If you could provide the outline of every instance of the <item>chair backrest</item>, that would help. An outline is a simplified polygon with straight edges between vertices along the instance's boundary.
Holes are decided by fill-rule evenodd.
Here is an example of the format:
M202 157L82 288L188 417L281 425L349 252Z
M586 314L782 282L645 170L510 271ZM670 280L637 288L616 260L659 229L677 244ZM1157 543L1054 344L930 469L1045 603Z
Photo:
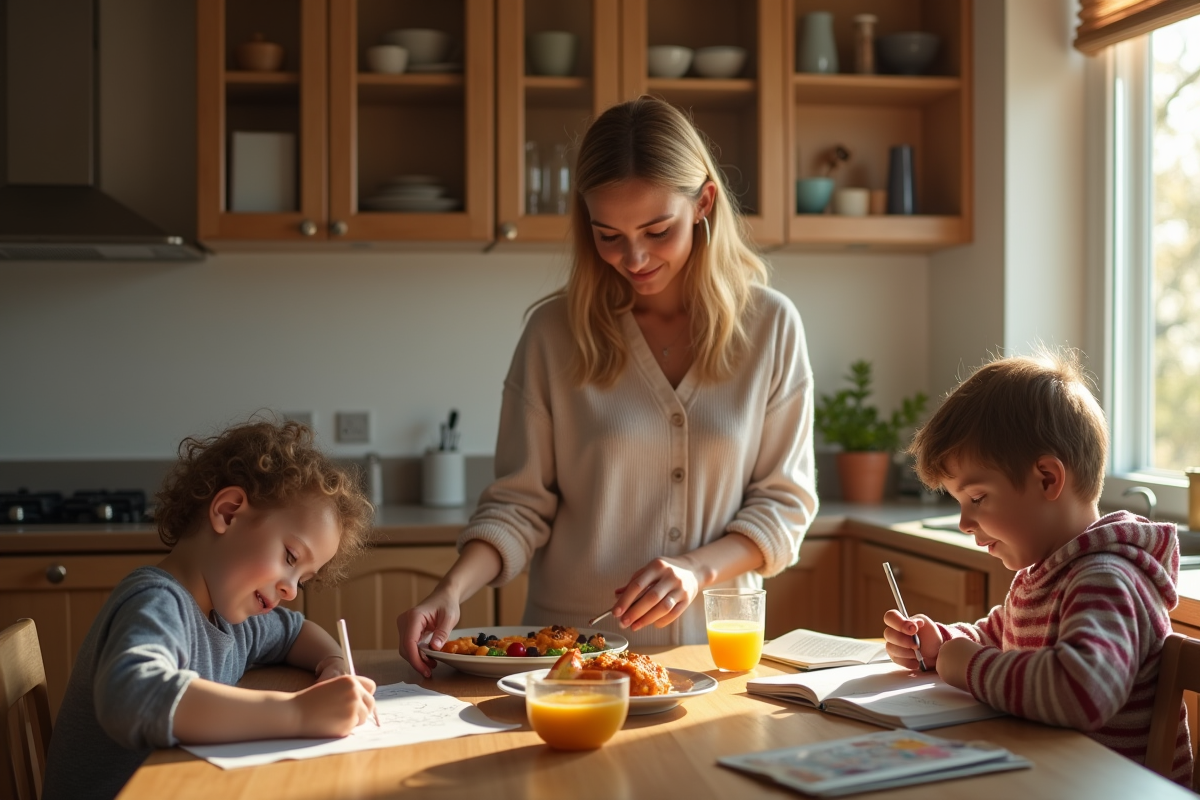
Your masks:
M1175 754L1180 712L1184 691L1200 691L1200 640L1172 632L1167 638L1162 649L1159 676L1146 756L1146 766L1159 774L1170 778Z
M5 713L4 725L0 727L0 794L6 789L19 800L35 800L40 799L51 730L47 685L36 627L32 619L22 619L0 632L0 694L3 698Z

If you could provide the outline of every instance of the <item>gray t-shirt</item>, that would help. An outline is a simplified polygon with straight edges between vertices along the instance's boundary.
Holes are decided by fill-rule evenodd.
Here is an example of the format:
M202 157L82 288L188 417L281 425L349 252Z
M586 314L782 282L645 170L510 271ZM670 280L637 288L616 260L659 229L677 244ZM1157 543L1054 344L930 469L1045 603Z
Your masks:
M214 613L215 624L205 616L188 590L168 573L154 566L136 569L115 587L83 642L70 677L61 709L55 722L47 760L43 800L114 797L153 749L177 745L172 726L175 709L189 683L197 677L233 686L240 679L249 665L283 663L303 624L303 615L283 608L232 625Z

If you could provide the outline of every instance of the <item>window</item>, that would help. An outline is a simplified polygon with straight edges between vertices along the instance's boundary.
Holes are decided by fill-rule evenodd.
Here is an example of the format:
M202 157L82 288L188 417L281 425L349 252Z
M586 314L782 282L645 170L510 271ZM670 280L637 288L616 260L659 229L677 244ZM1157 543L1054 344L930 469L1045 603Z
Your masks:
M1200 17L1192 17L1113 47L1111 55L1112 174L1110 188L1112 207L1109 342L1110 360L1106 396L1112 426L1114 475L1172 490L1185 484L1183 468L1200 465ZM1184 499L1179 491L1178 508L1163 508L1172 516L1182 516Z

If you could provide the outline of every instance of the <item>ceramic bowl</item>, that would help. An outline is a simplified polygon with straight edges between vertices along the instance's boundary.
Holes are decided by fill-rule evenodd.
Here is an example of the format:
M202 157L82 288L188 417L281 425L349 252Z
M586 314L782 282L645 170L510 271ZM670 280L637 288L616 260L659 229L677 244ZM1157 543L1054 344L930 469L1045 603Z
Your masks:
M691 65L694 53L692 49L675 45L655 45L648 48L648 58L647 63L649 76L655 78L680 78L686 73Z
M238 45L236 49L236 60L240 69L250 71L270 72L278 70L282 64L284 52L281 45L263 40L263 35L257 32L251 40Z
M797 212L801 214L822 214L828 205L833 192L834 180L829 177L799 178L796 183L796 194Z
M740 47L732 46L713 46L698 49L695 53L692 64L696 73L703 77L725 79L736 77L741 71L744 65L746 57L746 50Z
M940 40L937 35L925 32L904 32L879 36L876 41L877 58L882 71L889 74L918 75L925 74L931 66L938 53Z
M410 28L388 31L382 38L385 43L399 45L408 51L408 65L420 65L440 63L446 60L450 46L450 36L441 30L430 29Z
M577 47L577 35L567 31L543 31L530 34L527 38L527 48L531 67L534 74L546 76L568 76L574 73Z
M384 74L400 74L405 71L408 60L408 51L399 45L385 44L369 47L366 52L366 60L372 72Z

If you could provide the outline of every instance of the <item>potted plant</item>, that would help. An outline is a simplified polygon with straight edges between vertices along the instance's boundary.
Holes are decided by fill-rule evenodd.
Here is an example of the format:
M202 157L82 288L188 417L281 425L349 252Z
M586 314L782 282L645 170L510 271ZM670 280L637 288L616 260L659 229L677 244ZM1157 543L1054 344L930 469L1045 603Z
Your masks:
M919 392L902 400L899 408L888 417L882 417L876 406L866 403L872 392L872 365L864 359L852 363L846 380L852 385L832 395L823 393L814 411L814 426L826 443L840 445L841 449L837 457L837 466L844 501L876 504L882 501L891 454L900 447L900 432L915 424L925 409L928 398L925 393Z

